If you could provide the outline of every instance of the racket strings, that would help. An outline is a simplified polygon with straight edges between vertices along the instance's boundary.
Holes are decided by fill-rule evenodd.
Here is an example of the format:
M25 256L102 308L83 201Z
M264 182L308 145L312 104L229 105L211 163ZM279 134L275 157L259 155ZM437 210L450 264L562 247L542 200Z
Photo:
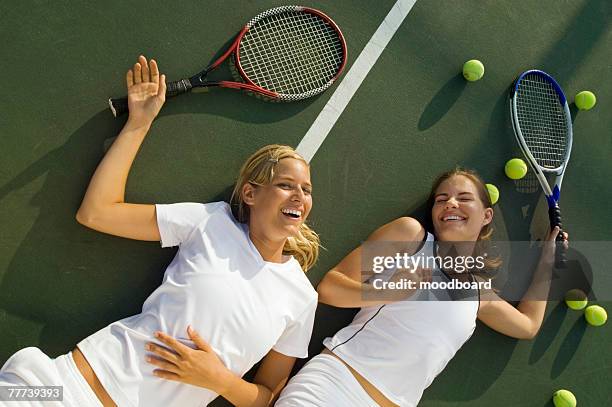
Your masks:
M282 87L283 82L276 80L277 84L282 86L278 88L281 92L290 93L301 93L309 90L308 85L308 77L303 74L308 73L315 76L315 87L322 86L325 82L320 80L323 67L309 63L318 56L313 54L313 50L320 50L322 45L316 44L310 44L310 48L304 46L291 51L299 51L283 54L284 59L271 60L269 55L265 55L259 49L257 54L261 59L257 65L258 68L263 68L269 79L277 79L288 77L294 77L299 81L285 83L286 87ZM278 49L284 45L282 41L283 40L290 44L300 40L300 34L297 29L296 20L280 19L278 15L270 18L275 23L281 23L285 29L285 35L284 39L275 36L269 31L258 37L269 44L273 44ZM275 83L269 80L266 83L269 87ZM299 68L311 68L307 71ZM314 20L309 14L310 19ZM321 82L316 83L317 79Z
M563 164L567 149L567 126L564 109L560 103L557 93L551 84L539 75L527 75L521 82L517 90L517 117L519 125L527 146L539 165L545 168L558 168Z
M315 54L315 51L322 51L322 45L328 45L330 44L317 44L312 42L312 38L308 38L310 41L309 47L304 46L292 51L299 51L285 55L286 61L275 61L277 63L273 65L277 73L280 67L278 63L290 62L290 65L286 66L294 74L298 74L302 73L298 68L307 64L319 55ZM301 40L301 34L296 20L282 20L275 16L276 22L284 25L285 31L285 40L289 43L294 43ZM310 66L306 65L306 67L317 69L318 71L310 71L318 75L322 73L323 65L318 66L311 63ZM271 42L278 47L283 45L279 38L271 37ZM321 20L315 18L311 15L306 15L313 23L324 24ZM312 26L309 32L313 33ZM326 57L326 55L320 55L322 57ZM300 79L307 79L303 77ZM302 87L305 85L301 83ZM323 27L319 27L321 30Z
M329 86L343 64L344 52L340 36L332 26L320 17L306 12L294 11L284 11L264 17L248 30L240 44L240 64L248 79L260 87L291 97L300 98L318 93Z

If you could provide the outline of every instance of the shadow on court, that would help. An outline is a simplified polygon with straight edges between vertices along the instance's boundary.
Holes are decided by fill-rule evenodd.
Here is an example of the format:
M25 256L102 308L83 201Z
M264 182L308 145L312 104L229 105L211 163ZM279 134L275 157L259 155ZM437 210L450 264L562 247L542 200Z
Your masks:
M558 302L556 305L548 315L543 323L540 334L535 339L534 344L529 359L529 364L535 364L543 357L553 342L568 313L567 306L562 302Z
M417 126L420 131L424 131L435 125L440 120L444 117L457 101L461 95L467 84L461 73L459 73L451 78L434 96L425 108L420 118Z
M571 24L564 33L541 59L542 70L553 72L555 77L562 87L575 75L577 69L601 39L612 22L612 3L607 0L591 0L585 2L581 9L574 18Z
M561 344L560 349L556 356L551 369L550 378L555 379L559 377L565 370L574 357L583 338L586 332L587 327L587 323L583 318L579 318L573 325Z
M67 143L42 157L0 188L0 200L40 177L44 177L44 184L29 205L39 208L38 215L7 267L0 286L0 307L19 318L35 321L42 325L41 337L36 339L51 356L69 351L79 340L114 320L138 312L143 299L161 280L161 267L169 262L171 255L155 248L155 243L141 243L108 236L85 228L76 222L75 215L89 180L102 155L103 140L111 134L116 134L121 126L105 111L97 114L72 135ZM17 349L13 343L11 348L3 347L0 359L4 360ZM20 342L19 348L32 344Z
M423 399L431 402L436 400L451 401L467 401L476 400L490 388L503 373L507 365L509 365L518 340L503 336L478 323L476 330L469 341L462 347L440 375L436 378L431 386L424 391ZM483 349L495 349L494 356L483 359ZM459 378L461 385L457 385Z

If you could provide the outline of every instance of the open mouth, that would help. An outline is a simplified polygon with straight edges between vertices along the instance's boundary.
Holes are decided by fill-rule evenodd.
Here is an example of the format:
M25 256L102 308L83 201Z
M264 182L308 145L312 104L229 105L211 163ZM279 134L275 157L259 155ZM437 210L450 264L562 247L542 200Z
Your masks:
M443 222L450 222L465 221L466 219L467 218L457 215L446 215L448 216L444 216L442 219Z
M282 209L281 211L285 216L290 218L293 219L300 219L302 214L303 213L299 210L293 209Z

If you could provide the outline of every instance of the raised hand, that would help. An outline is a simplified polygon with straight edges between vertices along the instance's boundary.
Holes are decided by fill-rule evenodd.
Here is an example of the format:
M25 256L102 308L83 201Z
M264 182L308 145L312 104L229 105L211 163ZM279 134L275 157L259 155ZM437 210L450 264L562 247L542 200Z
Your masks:
M129 121L138 126L149 126L159 112L165 101L166 89L165 75L160 75L156 61L152 59L148 62L146 58L142 55L138 58L138 62L126 73L126 80L128 92Z

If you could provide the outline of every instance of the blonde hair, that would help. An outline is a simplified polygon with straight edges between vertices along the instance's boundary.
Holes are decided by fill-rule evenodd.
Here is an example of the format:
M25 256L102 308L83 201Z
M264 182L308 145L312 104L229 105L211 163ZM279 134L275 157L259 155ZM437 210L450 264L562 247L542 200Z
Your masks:
M433 222L431 219L431 214L435 201L436 191L443 182L455 176L463 176L469 179L475 186L477 190L477 195L485 208L492 208L492 203L486 185L476 171L459 167L456 167L455 169L444 172L437 177L432 186L428 201L428 210L429 224L433 227ZM481 228L477 241L477 245L476 250L479 251L486 246L494 231L492 222ZM487 269L495 269L500 267L502 262L501 258L496 257L494 258L488 258L484 261Z
M243 186L248 183L259 185L268 185L272 181L276 164L282 159L291 158L300 160L307 164L306 160L295 151L291 146L272 144L263 147L249 157L242 167L231 196L230 203L234 217L241 223L248 223L250 216L250 207L243 201L242 192ZM318 235L304 222L300 226L297 236L288 237L283 249L283 253L294 257L306 273L316 262L319 254L320 240Z

